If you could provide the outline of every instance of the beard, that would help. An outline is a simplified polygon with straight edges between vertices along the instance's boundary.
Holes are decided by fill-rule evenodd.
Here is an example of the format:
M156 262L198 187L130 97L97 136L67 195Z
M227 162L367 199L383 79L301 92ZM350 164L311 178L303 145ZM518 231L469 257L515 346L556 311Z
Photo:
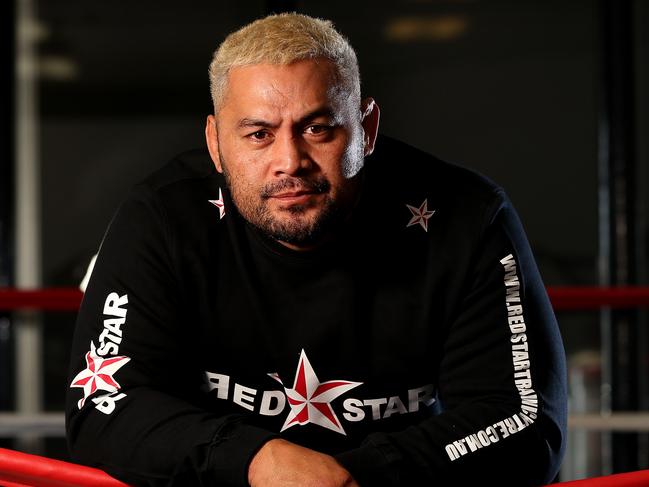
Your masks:
M224 177L233 202L244 219L263 234L273 239L299 246L310 246L322 241L324 237L332 233L344 219L349 206L337 201L330 194L331 184L325 176L301 177L287 177L264 185L261 189L253 187L250 183L234 176L227 170L227 162L219 151ZM288 190L307 191L318 196L316 202L310 201L304 204L293 204L270 209L271 197Z

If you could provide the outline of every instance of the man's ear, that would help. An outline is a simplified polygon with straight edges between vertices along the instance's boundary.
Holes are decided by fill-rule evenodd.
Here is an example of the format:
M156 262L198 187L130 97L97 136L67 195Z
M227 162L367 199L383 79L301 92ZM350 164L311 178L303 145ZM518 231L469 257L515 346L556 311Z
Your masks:
M217 134L217 127L215 115L209 115L206 120L205 134L208 150L216 169L221 174L223 171L219 154L219 146Z
M378 131L380 116L380 110L373 98L369 97L361 101L361 121L364 131L364 155L367 156L373 152Z

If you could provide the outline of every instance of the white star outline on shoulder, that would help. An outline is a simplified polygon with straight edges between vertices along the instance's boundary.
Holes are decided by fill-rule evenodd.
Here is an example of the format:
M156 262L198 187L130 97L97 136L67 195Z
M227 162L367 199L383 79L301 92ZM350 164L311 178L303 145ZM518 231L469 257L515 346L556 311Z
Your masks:
M225 208L224 201L221 188L219 186L219 198L215 200L208 200L209 203L211 203L219 209L220 219L223 219L225 215Z
M287 399L291 409L281 430L284 431L292 426L313 423L341 434L346 435L341 423L330 404L333 400L352 389L363 384L362 382L355 382L343 380L332 380L324 382L320 382L309 361L304 350L302 350L300 356L293 387L289 388L284 385L278 375L274 373L268 375L281 384L284 388Z
M427 205L427 199L424 200L419 207L411 206L413 205L406 204L406 207L411 211L412 216L409 222L405 227L409 227L415 225L420 225L427 233L428 220L435 214L436 210L428 210Z

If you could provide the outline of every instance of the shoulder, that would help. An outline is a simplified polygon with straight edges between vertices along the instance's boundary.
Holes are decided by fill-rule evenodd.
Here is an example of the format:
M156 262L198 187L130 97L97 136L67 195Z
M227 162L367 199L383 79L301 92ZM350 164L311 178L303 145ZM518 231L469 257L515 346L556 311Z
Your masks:
M149 175L136 185L136 187L159 193L163 193L176 190L183 187L203 184L212 179L216 178L218 174L206 149L194 149L177 155L164 165Z
M212 203L220 198L220 188L226 189L221 175L216 170L207 151L198 149L181 153L134 185L115 213L110 224L113 234L125 225L129 232L121 232L122 236L136 233L145 234L162 232L165 240L172 240L172 236L180 234L189 235L201 234L197 229L204 228L206 224L218 219L219 209Z
M380 136L374 152L366 161L367 175L371 187L390 194L390 198L412 205L418 204L426 199L429 208L434 207L456 217L471 218L485 218L489 213L494 214L508 201L503 188L488 177L470 168L457 164L441 160L435 156L403 142L387 136Z
M495 193L501 192L502 188L488 177L474 170L464 166L439 159L435 156L399 140L383 135L378 138L375 151L368 159L369 171L375 170L406 187L416 188L420 186L444 196L451 196L455 194L469 194L478 199L484 198L491 199Z
M134 256L152 252L160 256L160 261L176 262L184 244L197 246L196 242L200 242L201 248L206 248L205 240L213 237L220 227L219 208L214 204L220 197L220 188L226 189L220 174L215 170L207 150L192 150L178 155L133 186L114 214L101 245L102 250L108 245L118 255L124 253L125 246L132 249Z
M206 149L195 149L178 154L162 166L134 185L128 199L142 201L159 208L165 208L168 212L177 209L184 212L190 210L193 205L217 198L219 186L225 186L221 180L222 176L217 172L211 159Z

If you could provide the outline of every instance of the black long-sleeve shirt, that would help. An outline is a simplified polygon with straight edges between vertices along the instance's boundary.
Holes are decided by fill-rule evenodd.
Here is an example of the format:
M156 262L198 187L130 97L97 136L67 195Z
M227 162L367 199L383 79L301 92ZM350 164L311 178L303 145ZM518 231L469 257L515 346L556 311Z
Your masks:
M67 412L68 441L74 460L104 469L116 477L137 485L201 485L246 486L249 461L267 440L278 437L336 456L362 486L446 485L474 479L512 485L539 485L552 479L559 468L565 442L566 422L565 358L557 325L519 219L502 189L477 173L439 160L402 143L382 136L362 171L363 187L360 202L336 240L315 251L295 252L260 234L239 216L223 180L204 149L182 154L134 188L109 225L79 313L72 351Z

